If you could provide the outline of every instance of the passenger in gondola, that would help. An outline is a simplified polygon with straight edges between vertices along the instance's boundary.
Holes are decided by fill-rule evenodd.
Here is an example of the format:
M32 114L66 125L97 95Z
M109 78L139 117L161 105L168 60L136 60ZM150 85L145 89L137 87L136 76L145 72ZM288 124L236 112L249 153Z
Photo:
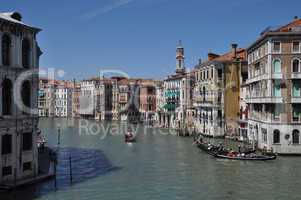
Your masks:
M224 148L221 142L220 141L218 148L218 152L221 153L224 151Z
M238 145L238 153L241 154L241 147L242 146Z
M231 148L229 152L227 155L227 156L231 157L235 157L235 154L233 150Z
M212 150L212 146L210 142L208 144L208 150Z

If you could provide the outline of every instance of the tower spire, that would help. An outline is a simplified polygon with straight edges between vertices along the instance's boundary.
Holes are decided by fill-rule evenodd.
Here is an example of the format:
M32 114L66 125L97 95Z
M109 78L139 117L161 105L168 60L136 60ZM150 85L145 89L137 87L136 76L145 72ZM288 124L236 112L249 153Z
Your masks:
M184 47L182 46L182 42L183 41L179 40L176 51L176 73L179 74L184 73L185 71L185 66L184 59L185 61L184 51Z

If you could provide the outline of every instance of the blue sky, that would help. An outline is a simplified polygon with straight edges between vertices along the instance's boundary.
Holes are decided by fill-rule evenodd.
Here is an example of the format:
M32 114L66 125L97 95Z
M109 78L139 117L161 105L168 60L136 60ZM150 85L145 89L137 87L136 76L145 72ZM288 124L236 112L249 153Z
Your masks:
M94 0L46 1L29 0L23 1L9 0L1 2L1 11L18 11L22 13L25 22L44 29L38 36L39 43L44 53L41 58L40 68L53 68L65 70L65 79L81 79L96 75L100 69L114 69L123 70L133 77L140 77L161 79L175 71L175 48L178 40L182 40L185 48L186 60L186 66L191 68L197 63L199 58L205 60L208 51L223 53L229 50L232 42L238 43L240 47L246 47L259 36L260 32L268 26L284 24L292 20L295 15L301 17L300 6L300 0L277 1L273 0L136 0Z

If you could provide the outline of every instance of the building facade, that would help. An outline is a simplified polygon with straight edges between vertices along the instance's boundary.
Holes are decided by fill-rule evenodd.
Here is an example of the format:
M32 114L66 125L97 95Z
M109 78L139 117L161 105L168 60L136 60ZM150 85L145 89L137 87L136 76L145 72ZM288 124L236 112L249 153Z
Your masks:
M38 153L36 141L38 125L38 106L37 102L38 86L38 73L26 75L23 80L19 80L20 76L26 73L39 68L39 56L42 54L39 48L36 37L40 29L28 25L22 22L22 17L20 13L14 12L12 13L0 13L0 53L0 80L1 84L0 93L0 148L1 152L0 157L0 183L13 182L29 178L35 178L38 174ZM12 90L16 86L20 91Z
M258 148L272 150L279 153L288 154L301 153L301 147L300 142L301 120L301 67L300 63L301 55L301 19L296 19L288 24L279 28L273 29L267 29L261 34L260 38L253 43L248 49L248 80L246 81L247 87L247 96L246 100L249 107L250 112L248 120L248 134L249 138Z
M105 78L101 78L98 85L96 85L96 110L95 119L100 120L112 120L112 114L113 102L112 104L113 87L112 80L110 79Z
M245 60L246 56L246 51L243 49L237 49L237 45L235 43L232 47L231 51L223 55L208 53L208 61L204 62L200 62L198 66L196 66L195 77L196 81L194 89L194 106L197 110L195 124L197 131L205 135L213 137L222 137L226 136L233 137L239 135L239 125L238 121L240 110L240 86L241 68L248 65Z
M156 107L156 82L152 80L142 80L141 84L140 85L140 106L139 110L141 114L141 120L145 122L147 124L154 124L155 119Z
M96 110L96 88L99 83L99 78L92 78L90 79L89 79L81 81L80 85L81 89L80 100L80 116L84 118L90 118L94 119L95 118Z
M76 118L80 117L80 102L81 88L79 83L77 83L74 79L72 90L72 117Z

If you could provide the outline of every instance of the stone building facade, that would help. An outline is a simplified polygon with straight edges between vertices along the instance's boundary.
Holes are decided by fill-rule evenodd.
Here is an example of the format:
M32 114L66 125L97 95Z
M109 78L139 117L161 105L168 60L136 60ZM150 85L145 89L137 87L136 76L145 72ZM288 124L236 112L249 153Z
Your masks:
M301 75L301 19L296 19L288 24L276 29L267 29L261 34L260 38L253 43L248 49L248 79L245 83L248 85L247 98L247 102L250 112L248 121L249 127L248 134L250 139L258 148L272 150L276 152L285 154L287 153L292 154L301 152L300 132L301 130Z
M204 135L211 136L211 137L238 136L239 128L237 120L240 112L240 84L241 68L247 65L245 60L246 56L246 53L244 49L237 49L237 45L234 44L231 51L223 55L209 53L207 62L201 62L196 66L195 77L194 98L193 102L195 108L197 109L195 122L196 130Z
M39 67L39 58L42 53L39 48L36 37L40 29L28 25L22 22L22 17L20 13L15 12L11 13L0 13L0 81L1 85L0 92L0 151L0 183L10 182L12 183L19 180L36 177L38 174L38 153L36 141L38 125L38 107L37 103L38 85L38 76L37 71ZM36 73L30 73L33 69ZM25 75L22 79L22 75Z

